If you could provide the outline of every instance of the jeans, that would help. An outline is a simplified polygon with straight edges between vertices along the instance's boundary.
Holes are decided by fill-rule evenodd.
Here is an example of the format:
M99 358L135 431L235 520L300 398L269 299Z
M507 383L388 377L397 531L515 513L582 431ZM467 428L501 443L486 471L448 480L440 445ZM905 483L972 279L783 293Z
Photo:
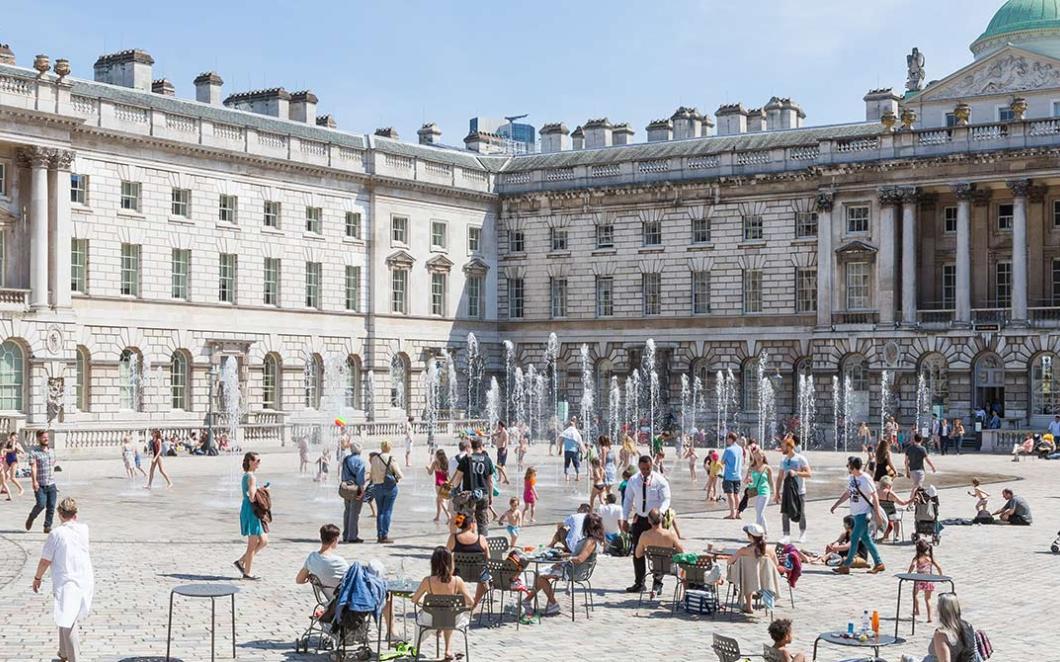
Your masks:
M578 451L574 451L564 450L564 474L568 473L570 466L573 465L576 475L580 475L580 460Z
M359 519L361 510L363 505L363 501L356 499L344 500L343 528L342 537L344 542L351 542L359 537Z
M49 529L52 527L57 499L57 488L54 483L46 486L40 486L35 493L36 502L28 518L31 524L43 510L45 513L44 528Z
M801 505L801 517L798 523L800 532L805 533L807 525L806 522L807 514L805 506L805 495L800 494L798 497ZM790 536L790 527L791 521L787 515L782 512L782 524L783 536Z
M843 564L848 567L852 565L860 543L865 546L873 560L875 565L881 565L882 561L878 551L869 533L869 513L854 515L854 525L850 540L850 546L847 557Z
M375 501L377 505L377 536L381 539L388 536L393 510L395 504L398 491L397 485L388 489L381 483L375 485L373 489Z

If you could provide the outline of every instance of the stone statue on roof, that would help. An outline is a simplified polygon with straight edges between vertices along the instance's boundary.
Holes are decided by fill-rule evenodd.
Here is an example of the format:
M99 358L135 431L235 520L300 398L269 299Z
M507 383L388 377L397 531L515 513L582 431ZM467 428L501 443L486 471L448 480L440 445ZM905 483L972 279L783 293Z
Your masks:
M918 48L914 47L909 55L907 55L907 78L906 89L909 91L918 91L923 89L923 81L926 76L924 55L920 52Z

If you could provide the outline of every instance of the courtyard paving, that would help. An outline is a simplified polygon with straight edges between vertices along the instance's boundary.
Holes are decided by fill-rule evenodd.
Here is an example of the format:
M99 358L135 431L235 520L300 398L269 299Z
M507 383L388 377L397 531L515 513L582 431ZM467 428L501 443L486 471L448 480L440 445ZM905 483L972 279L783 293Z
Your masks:
M239 457L175 458L167 462L176 487L145 491L141 481L124 480L120 460L70 460L58 478L61 494L75 496L91 532L97 587L93 612L82 625L83 659L108 662L164 659L169 591L176 585L207 580L237 583L236 646L238 660L325 660L325 655L295 654L293 644L313 603L310 589L293 581L323 522L340 522L341 508L334 482L321 486L297 472L296 454L280 450L266 454L258 475L272 483L275 519L270 545L255 563L261 582L240 582L231 565L244 545L238 535ZM992 508L1000 505L1000 487L1009 485L1028 498L1036 520L1032 527L949 527L936 556L945 572L954 576L967 619L990 634L998 660L1060 659L1050 631L1041 621L1054 599L1059 558L1048 551L1060 525L1059 463L1033 460L1014 464L999 455L966 455L936 459L941 472L928 481L941 486L942 517L970 517L974 500L965 494L969 476L991 477ZM711 634L716 632L737 638L748 652L760 653L768 622L764 617L747 621L670 615L666 609L643 609L635 616L636 598L622 592L632 579L631 560L603 557L594 578L596 609L588 621L581 612L572 624L568 611L530 626L471 629L471 656L475 659L533 660L552 659L712 659ZM0 660L51 660L57 648L48 580L39 596L29 586L44 537L39 526L28 534L22 526L31 503L25 496L0 505ZM794 610L783 600L775 615L795 620L796 648L810 651L817 633L842 627L864 609L881 611L884 632L892 632L897 572L905 571L913 556L910 545L882 547L888 573L835 577L823 567L809 567L797 590ZM445 542L445 528L431 523L434 507L430 478L422 467L425 453L418 448L415 469L401 484L393 530L395 545L343 545L340 552L349 559L380 559L392 574L425 575L431 547ZM685 464L669 469L682 530L691 550L741 542L740 523L721 519L724 513L701 498L702 479L693 487ZM538 445L527 459L540 469L541 506L537 526L523 527L524 544L546 543L558 521L584 500L584 480L575 491L564 484L557 459ZM819 452L808 455L817 472L810 488L808 547L819 551L840 532L842 511L830 516L828 508L842 486L844 455ZM177 599L174 610L174 659L209 660L209 603ZM901 633L911 641L883 654L893 662L903 653L924 655L933 629L922 623L912 638L906 621ZM218 604L217 649L222 658L232 648L226 605ZM772 540L780 534L780 514L776 505L767 511ZM845 660L851 652L821 647L818 660ZM361 527L374 534L374 521L366 512Z

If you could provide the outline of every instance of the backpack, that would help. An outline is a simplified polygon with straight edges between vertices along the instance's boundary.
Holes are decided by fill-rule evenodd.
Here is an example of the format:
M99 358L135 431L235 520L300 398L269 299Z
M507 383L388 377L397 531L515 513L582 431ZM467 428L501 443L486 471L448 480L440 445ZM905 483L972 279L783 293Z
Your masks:
M976 647L976 651L980 660L987 660L992 656L993 650L992 644L984 631L978 630L974 635Z
M615 556L624 557L629 555L632 550L632 546L631 537L628 533L620 532L610 541L608 548L608 555Z
M977 638L974 630L970 624L962 620L960 634L961 648L958 654L953 658L954 662L978 662L979 654L977 650Z

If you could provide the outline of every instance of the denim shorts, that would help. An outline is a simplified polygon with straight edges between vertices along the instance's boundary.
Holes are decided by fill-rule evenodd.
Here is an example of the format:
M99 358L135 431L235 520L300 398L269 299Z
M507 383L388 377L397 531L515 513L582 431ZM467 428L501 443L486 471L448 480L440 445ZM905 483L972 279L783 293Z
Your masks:
M729 494L738 494L740 490L741 482L740 480L723 480L723 489L724 493Z

